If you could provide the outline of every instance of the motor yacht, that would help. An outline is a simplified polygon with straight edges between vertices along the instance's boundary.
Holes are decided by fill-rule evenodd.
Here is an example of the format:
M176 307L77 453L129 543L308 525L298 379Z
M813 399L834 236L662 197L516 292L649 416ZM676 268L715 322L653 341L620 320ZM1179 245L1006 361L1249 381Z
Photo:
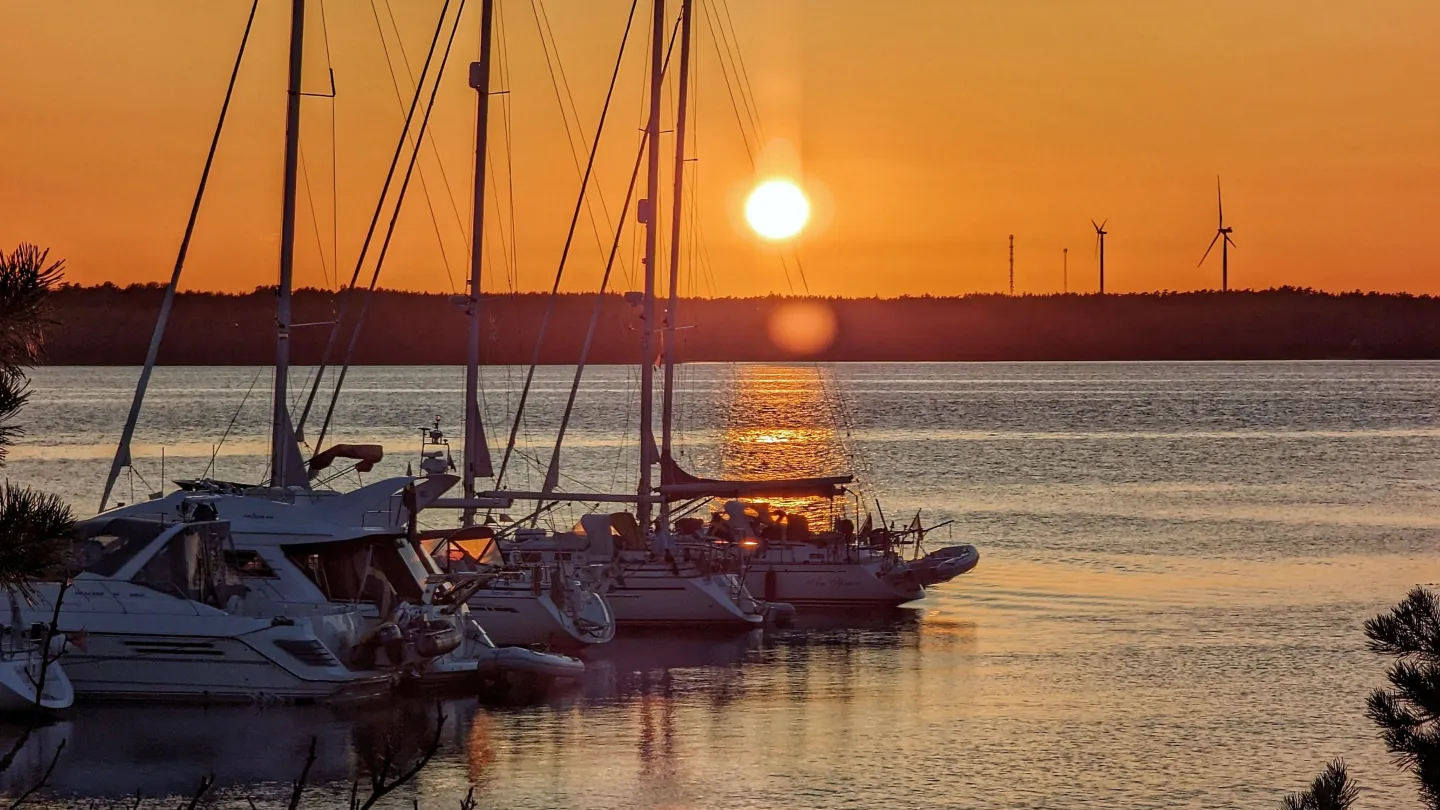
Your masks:
M419 548L414 516L456 483L454 476L433 475L422 478L400 477L385 479L349 492L303 489L282 492L260 489L245 490L215 482L183 482L182 489L163 498L111 511L163 520L198 513L228 518L229 532L226 564L251 602L277 612L343 610L361 627L359 661L368 664L377 651L394 651L378 659L398 670L397 679L431 687L467 687L480 676L509 671L575 678L583 674L583 664L576 659L496 645L465 603L478 584L450 581Z
M76 694L83 698L192 700L212 702L288 701L301 702L361 699L387 693L395 679L394 667L363 666L357 659L367 643L364 621L356 610L340 605L279 606L260 593L247 589L228 563L229 524L222 520L165 521L104 515L81 524L75 552L78 569L60 604L58 627L71 642L62 662ZM28 622L48 622L61 591L59 583L37 583L35 599L10 605Z

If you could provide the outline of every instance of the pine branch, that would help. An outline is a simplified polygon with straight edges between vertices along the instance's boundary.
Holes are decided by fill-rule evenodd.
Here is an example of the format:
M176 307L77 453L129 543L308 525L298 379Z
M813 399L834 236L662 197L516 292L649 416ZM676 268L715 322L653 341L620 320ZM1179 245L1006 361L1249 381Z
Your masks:
M1300 793L1293 793L1286 796L1281 805L1284 810L1348 810L1359 797L1359 787L1349 776L1344 762L1341 758L1328 763L1324 771L1314 779L1308 789Z

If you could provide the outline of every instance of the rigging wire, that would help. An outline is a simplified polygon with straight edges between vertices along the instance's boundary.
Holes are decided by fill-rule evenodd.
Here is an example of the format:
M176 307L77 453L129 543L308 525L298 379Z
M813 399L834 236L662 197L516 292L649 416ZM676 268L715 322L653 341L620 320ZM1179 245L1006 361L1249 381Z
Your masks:
M230 420L218 443L212 447L212 453L210 461L201 477L207 477L215 467L218 453L231 433L243 409L265 368L260 366Z
M497 489L502 485L508 462L513 450L517 433L523 419L524 409L540 357L549 322L552 316L582 207L586 205L587 191L592 174L600 141L618 80L624 52L633 23L638 0L632 0L632 4L609 85L583 175L579 192L547 305L540 321L532 360L520 396L506 449L500 467L495 476L495 485Z
M422 195L425 200L451 292L457 292L450 258L440 228L422 165L418 170ZM371 0L371 7L380 36L397 102L403 111L404 103L398 80L375 3ZM442 179L457 225L463 230L457 206L433 135L429 144L439 167ZM403 38L394 17L393 10L389 0L385 0L387 12L409 81L413 82L414 78L405 48ZM411 147L418 150L421 144L415 143ZM409 137L408 130L405 135Z
M326 260L323 239L320 232L313 191L310 184L304 156L303 143L300 148L299 161L303 183L317 243L317 251L327 287L331 285L331 275L329 269L329 264Z
M648 137L644 137L638 150L621 213L622 220L616 229L609 256L595 300L591 316L572 383L559 425L543 491L551 491L554 485L553 478L559 474L560 453L599 320L625 224L624 220L629 211L648 142Z
M253 0L247 19L225 94L184 233L178 251L170 282L167 286L161 310L147 350L146 359L136 386L131 405L102 493L99 510L104 511L122 466L134 469L130 453L130 446L143 403L144 397L179 284L189 247L197 222L210 174L218 148L260 0Z
M384 207L395 172L407 141L406 137L422 94L422 89L443 28L450 1L446 0L441 10L427 56L399 137L367 231L356 260L355 267L348 285L341 290L339 308L303 409L296 428L296 437L303 437L303 430L339 337L376 229Z
M531 0L531 8L541 35L541 41L557 102L560 106L572 157L576 170L580 173L580 156L585 155L587 163L582 175L586 179L591 173L595 158L593 150L598 147L598 141L591 148L591 154L586 152L583 143L577 145L576 136L584 131L578 111L571 92L555 38L549 24L548 14L544 10L543 0ZM590 199L588 195L582 197L583 206L600 255L606 254L601 230L596 220ZM612 222L603 192L598 187L595 191L604 220L605 234L611 230ZM575 131L572 135L569 118L570 114L575 116ZM554 60L552 65L550 50L554 48ZM582 194L587 182L582 179ZM568 99L569 104L568 113L565 105ZM632 3L631 19L635 8ZM615 70L618 75L619 66L618 62ZM612 77L611 88L613 92L614 81Z
M374 270L353 329L343 365L337 378L316 445L316 452L320 450L332 419L334 410L353 359L354 352L388 252L399 216L416 164L447 64L449 56L463 13L466 0L460 0L456 16L421 122L417 131L415 147L412 151L390 220L376 262Z
M497 26L500 34L499 58L502 84L506 89L501 101L506 163L508 204L506 208L507 212L511 247L507 267L507 276L511 293L517 291L520 285L517 232L516 227L512 125L513 118L509 93L510 83L509 50L504 10L505 3L501 2L496 5ZM487 163L493 173L494 163ZM497 206L499 189L496 183ZM498 206L496 216L498 222L499 212ZM500 234L503 241L504 230Z
M333 67L328 32L328 20L325 8L325 0L321 0L320 9L326 64L332 78L331 114L330 119L331 151L331 175L332 207L331 214L332 234L331 259L335 269L334 287L339 285L339 270L340 262L338 250L338 204L339 200L338 185L337 113L335 97L333 93Z

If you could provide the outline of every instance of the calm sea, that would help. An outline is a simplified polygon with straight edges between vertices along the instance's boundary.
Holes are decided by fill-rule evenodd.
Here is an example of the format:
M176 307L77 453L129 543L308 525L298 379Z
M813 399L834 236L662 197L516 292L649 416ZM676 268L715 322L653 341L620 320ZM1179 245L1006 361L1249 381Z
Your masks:
M1440 363L1151 363L813 366L701 365L682 369L676 411L682 462L698 474L820 474L856 468L865 487L845 508L883 511L889 521L951 522L935 539L977 544L982 564L911 610L844 618L808 616L797 629L713 638L628 639L594 652L586 684L540 705L499 707L449 700L439 757L392 806L452 807L472 785L480 808L1266 807L1308 782L1330 757L1344 756L1364 787L1363 807L1418 806L1363 715L1365 693L1382 682L1384 663L1364 651L1361 624L1419 583L1440 580ZM318 737L315 798L338 807L358 764L396 729L411 743L435 723L427 705L402 703L350 716L323 710L81 707L42 734L21 763L35 768L58 741L67 740L54 781L64 795L182 795L213 771L227 801L279 807L311 735ZM266 370L169 368L158 370L136 439L137 476L124 476L116 490L125 501L159 489L166 479L210 474L245 481L264 475L270 381ZM83 516L94 512L137 370L52 367L36 371L23 442L11 451L7 476L67 496ZM334 440L384 443L389 456L369 478L402 471L418 454L421 429L436 420L459 433L462 373L452 368L360 368L352 373L328 434ZM561 459L566 487L626 491L635 480L636 371L602 367L587 372ZM517 489L540 482L573 370L553 367L538 372L505 475ZM525 376L521 369L487 369L485 411L498 465ZM313 415L304 433L313 440L322 420Z

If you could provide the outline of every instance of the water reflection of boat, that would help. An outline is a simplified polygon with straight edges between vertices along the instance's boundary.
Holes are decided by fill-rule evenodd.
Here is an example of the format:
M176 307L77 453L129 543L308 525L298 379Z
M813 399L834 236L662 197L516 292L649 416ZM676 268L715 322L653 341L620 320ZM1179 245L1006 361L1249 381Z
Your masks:
M713 686L717 678L734 677L753 653L761 647L763 635L761 629L735 633L655 632L618 637L603 647L594 648L587 653L587 675L583 694L586 699L612 700L674 686L675 672L695 673L697 689Z
M81 706L71 712L68 721L39 729L25 747L20 764L4 777L7 791L28 786L44 771L61 740L66 744L50 782L50 789L59 794L110 798L135 795L138 789L150 797L192 793L199 778L213 773L221 784L287 784L298 776L311 737L316 738L316 762L309 777L312 784L345 781L352 777L352 722L323 709L217 707ZM0 730L0 744L7 744L20 729Z

